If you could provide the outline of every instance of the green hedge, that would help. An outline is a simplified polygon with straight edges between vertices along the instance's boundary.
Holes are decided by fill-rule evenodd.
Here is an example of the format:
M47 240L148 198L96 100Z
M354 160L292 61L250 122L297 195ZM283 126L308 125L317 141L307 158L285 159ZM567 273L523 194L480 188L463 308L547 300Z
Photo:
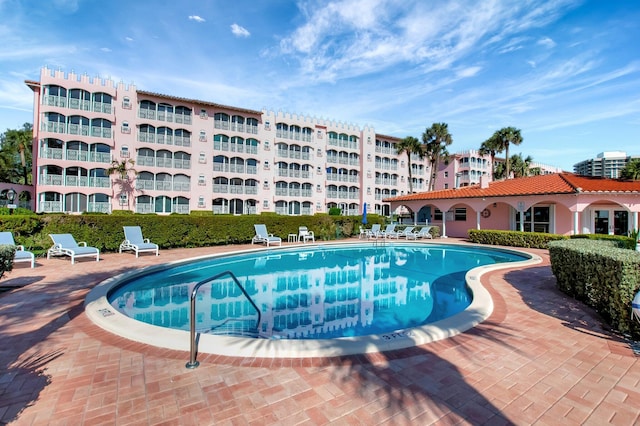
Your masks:
M288 216L272 214L234 216L202 214L161 216L153 214L136 214L119 212L111 214L93 214L71 215L63 214L13 215L0 217L0 231L12 231L16 244L20 244L37 255L43 255L52 244L49 234L60 233L71 233L78 242L82 241L105 252L116 251L124 238L123 226L141 226L144 236L163 248L196 247L231 244L250 243L255 233L253 225L259 223L266 224L268 231L286 241L289 233L298 233L298 226L306 226L314 233L317 240L333 240L339 238L348 238L358 233L361 222L361 216L330 216L326 214L319 214L312 216ZM370 213L367 217L369 223L384 223L384 217Z
M481 244L509 246L528 248L547 248L550 241L567 239L568 237L556 234L529 232L514 231L494 230L482 230L472 229L468 231L468 237L471 242Z
M9 245L0 245L0 279L4 273L12 270L16 247Z
M631 302L636 292L640 290L640 252L619 247L620 241L596 241L588 239L573 239L569 240L549 242L549 251L552 271L556 277L558 289L592 307L615 329L623 333L630 333L636 338L640 337L640 325L630 320Z

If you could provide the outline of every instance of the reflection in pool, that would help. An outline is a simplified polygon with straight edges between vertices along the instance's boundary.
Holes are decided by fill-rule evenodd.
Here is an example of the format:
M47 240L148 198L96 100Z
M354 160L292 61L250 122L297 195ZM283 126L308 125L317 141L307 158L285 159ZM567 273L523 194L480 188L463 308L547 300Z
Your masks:
M246 254L197 261L155 272L125 282L109 295L110 304L129 317L154 325L184 330L189 330L189 298L192 288L197 282L227 270L233 272L261 311L261 323L257 324L258 316L255 310L230 278L226 277L201 287L196 298L196 328L199 333L290 339L323 339L385 333L431 323L463 311L472 302L463 277L468 270L481 265L524 260L522 256L509 252L469 247L411 244L390 244L379 246L362 245L322 246Z

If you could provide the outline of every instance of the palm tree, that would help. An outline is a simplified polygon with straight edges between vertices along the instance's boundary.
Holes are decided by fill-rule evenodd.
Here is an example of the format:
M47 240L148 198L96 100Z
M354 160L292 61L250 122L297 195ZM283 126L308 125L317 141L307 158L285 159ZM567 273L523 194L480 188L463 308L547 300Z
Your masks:
M491 159L491 170L492 172L491 179L494 180L496 179L496 165L495 160L496 154L501 153L501 147L498 141L498 132L496 131L493 135L482 143L478 151L480 155L485 155L489 154Z
M135 192L135 188L129 174L132 173L137 176L137 172L133 167L136 162L132 159L118 161L113 159L110 167L105 171L109 175L115 174L119 177L114 180L114 184L118 184L120 187L119 195L127 194L127 207L129 203L130 196Z
M433 123L431 127L426 129L422 136L422 141L425 146L425 155L429 158L431 169L431 178L429 184L429 190L433 191L435 188L435 182L437 177L437 173L441 159L447 161L449 157L449 153L446 147L453 143L452 137L448 130L448 125L445 123Z
M533 161L532 157L528 156L525 158L522 157L522 153L512 155L509 163L510 163L513 175L517 178L520 177L530 176L532 175L530 166Z
M411 159L412 155L416 155L420 160L423 160L425 156L424 145L422 145L418 139L412 136L408 136L403 139L397 144L396 149L398 155L405 153L407 154L408 162L407 161L408 168L409 188L409 192L413 194L412 170L412 166Z
M507 127L501 129L497 131L497 136L499 145L502 149L500 151L504 150L505 154L505 178L509 180L510 174L509 145L520 145L523 140L520 129L517 129L513 127Z
M636 180L640 180L640 159L631 159L625 166L621 171L621 178L625 179Z

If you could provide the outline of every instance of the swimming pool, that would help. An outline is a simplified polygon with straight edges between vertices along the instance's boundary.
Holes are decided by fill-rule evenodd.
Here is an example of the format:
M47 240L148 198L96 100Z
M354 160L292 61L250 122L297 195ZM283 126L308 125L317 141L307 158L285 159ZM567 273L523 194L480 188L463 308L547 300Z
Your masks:
M491 304L480 286L468 285L488 268L533 261L531 256L511 251L455 245L410 243L365 244L333 244L246 251L229 255L201 258L127 274L107 281L100 297L87 298L87 308L95 303L92 318L105 329L113 328L113 322L125 323L125 337L134 329L142 330L142 341L164 347L175 347L177 341L183 341L189 327L189 295L196 282L226 270L233 272L248 292L262 314L259 325L256 313L231 280L226 278L199 288L196 304L196 330L201 333L198 351L238 355L237 349L249 350L253 356L318 356L318 350L335 354L363 352L408 346L442 338L464 330L446 325L467 311L465 329L470 328L490 314ZM247 335L267 339L246 339ZM189 345L177 344L185 351ZM166 339L168 333L176 339ZM477 272L469 276L469 269Z

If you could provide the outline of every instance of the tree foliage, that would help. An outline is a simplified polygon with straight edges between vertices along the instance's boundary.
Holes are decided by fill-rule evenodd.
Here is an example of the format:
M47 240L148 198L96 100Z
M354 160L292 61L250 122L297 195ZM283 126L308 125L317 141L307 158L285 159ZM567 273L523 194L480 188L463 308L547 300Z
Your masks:
M640 180L640 159L631 159L625 166L621 171L621 178L631 180Z
M435 188L435 184L438 170L441 160L448 161L449 155L447 148L449 146L453 143L452 135L448 132L448 125L445 123L433 123L431 127L426 129L422 136L422 141L425 147L425 155L429 160L431 168L431 178L429 182L429 190L433 191Z
M0 135L0 181L8 183L22 184L29 185L32 181L32 142L33 138L32 125L29 123L24 123L22 129L17 130L7 129L4 133Z
M397 144L396 150L398 155L405 153L407 154L408 162L407 161L408 168L409 190L410 193L413 193L413 189L412 166L411 159L412 155L417 156L420 160L424 159L426 154L424 145L420 143L418 139L412 136L406 136L401 142Z

